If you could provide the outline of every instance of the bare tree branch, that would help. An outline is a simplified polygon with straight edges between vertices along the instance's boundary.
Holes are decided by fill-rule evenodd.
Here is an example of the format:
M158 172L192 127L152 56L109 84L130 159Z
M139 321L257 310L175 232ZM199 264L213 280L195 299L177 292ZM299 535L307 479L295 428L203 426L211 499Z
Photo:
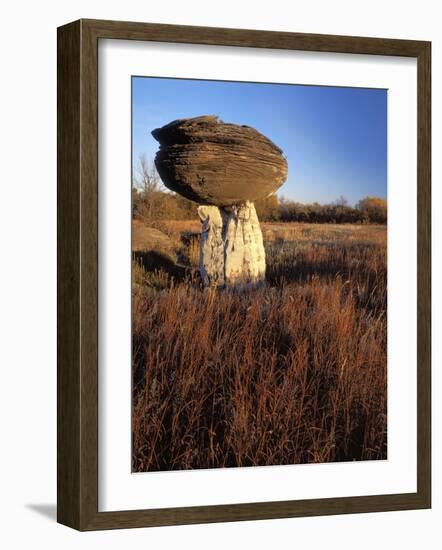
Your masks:
M134 179L134 186L146 193L164 191L163 185L156 169L155 165L152 161L148 161L145 154L141 154L138 160L138 164L135 170Z

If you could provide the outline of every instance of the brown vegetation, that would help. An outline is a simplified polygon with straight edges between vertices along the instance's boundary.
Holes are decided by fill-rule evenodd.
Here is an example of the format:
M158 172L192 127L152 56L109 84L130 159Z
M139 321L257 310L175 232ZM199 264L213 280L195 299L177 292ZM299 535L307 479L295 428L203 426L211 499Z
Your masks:
M144 471L380 459L386 459L387 370L386 359L386 226L264 223L263 228L267 257L267 287L247 292L200 290L197 274L187 273L184 279L173 278L163 270L148 272L134 263L133 312L133 471ZM197 239L191 232L199 229L198 222L164 222L160 228L176 242L178 256L190 265L197 262Z
M258 216L261 221L272 221L335 224L387 224L387 204L385 200L377 197L367 197L359 201L356 207L351 207L346 204L341 204L339 200L331 204L322 204L316 203L308 204L300 203L272 195L264 199L257 200L255 204ZM135 218L147 223L160 220L197 220L195 204L181 196L173 193L161 191L141 192L134 191L133 202L133 214Z

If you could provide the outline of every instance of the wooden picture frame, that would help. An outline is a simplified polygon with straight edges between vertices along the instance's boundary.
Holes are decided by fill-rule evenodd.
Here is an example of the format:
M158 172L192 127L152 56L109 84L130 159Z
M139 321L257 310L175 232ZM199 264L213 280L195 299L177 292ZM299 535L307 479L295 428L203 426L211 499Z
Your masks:
M430 42L401 40L184 26L93 20L80 20L58 28L58 353L58 522L80 530L92 530L339 514L429 508L431 504L430 393L430 254L431 84L431 46ZM417 493L412 493L223 505L107 512L98 512L98 161L98 41L102 38L227 46L413 57L417 59L418 75L418 197L418 246L417 423Z

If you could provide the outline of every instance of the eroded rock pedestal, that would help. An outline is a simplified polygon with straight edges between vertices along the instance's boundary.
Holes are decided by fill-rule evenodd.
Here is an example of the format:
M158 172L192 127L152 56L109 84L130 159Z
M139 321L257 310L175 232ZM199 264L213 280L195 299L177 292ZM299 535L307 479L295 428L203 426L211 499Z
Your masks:
M225 123L215 116L203 116L194 118L177 120L152 131L152 135L161 144L154 160L157 170L166 187L200 204L198 211L202 224L200 267L203 283L208 286L234 286L259 284L265 277L265 254L261 230L253 201L265 198L273 194L286 180L288 168L282 150L252 127Z
M244 204L229 207L199 206L198 211L202 224L200 263L200 271L203 282L207 286L257 286L265 280L265 252L262 234L254 204L247 200Z

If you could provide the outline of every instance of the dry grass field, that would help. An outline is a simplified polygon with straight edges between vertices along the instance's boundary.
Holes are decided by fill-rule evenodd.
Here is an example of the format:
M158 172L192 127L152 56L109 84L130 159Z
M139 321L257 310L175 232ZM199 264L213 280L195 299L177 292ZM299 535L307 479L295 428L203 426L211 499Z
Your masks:
M267 282L265 287L241 292L230 290L201 290L195 269L198 261L198 242L190 233L200 231L200 222L158 222L157 227L172 238L180 262L187 267L182 277L173 277L164 270L146 272L139 262L133 262L133 471L147 471L385 459L387 446L387 307L386 226L262 223L267 259Z

